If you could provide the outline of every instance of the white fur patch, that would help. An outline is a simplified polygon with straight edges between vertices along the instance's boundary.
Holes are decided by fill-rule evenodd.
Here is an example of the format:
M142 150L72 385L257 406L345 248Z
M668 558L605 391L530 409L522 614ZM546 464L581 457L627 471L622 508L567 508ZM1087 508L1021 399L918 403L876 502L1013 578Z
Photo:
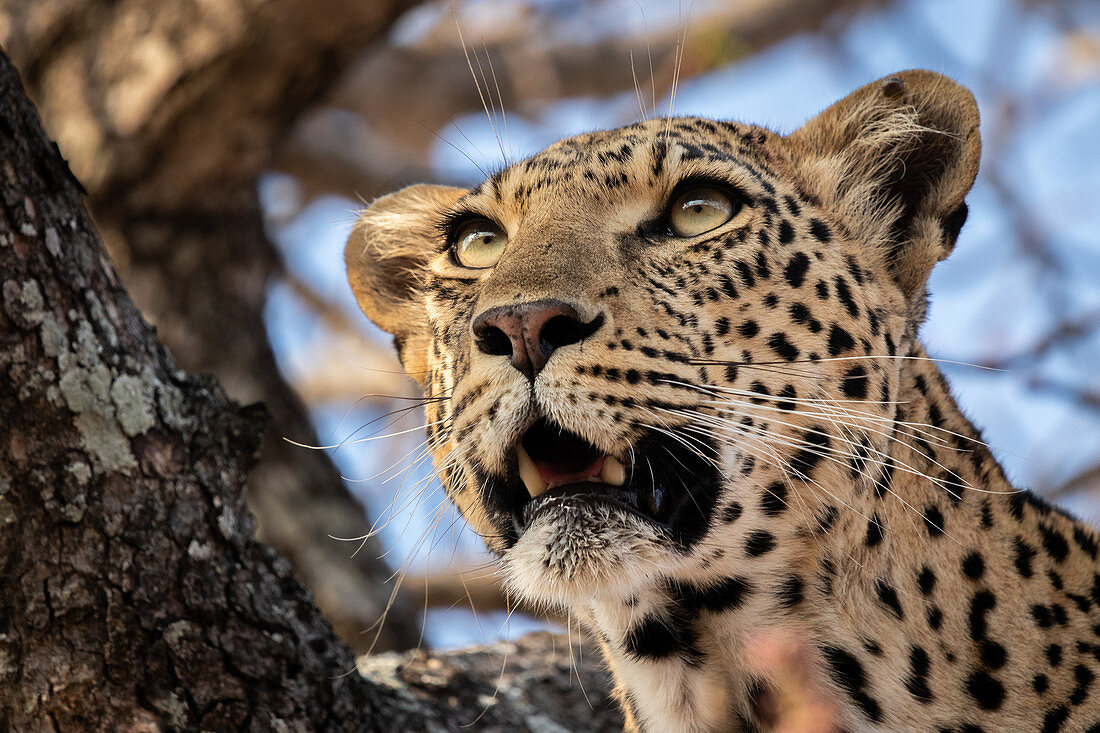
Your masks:
M653 585L660 574L666 573L679 562L658 528L617 508L600 504L564 502L541 512L503 559L505 580L511 590L535 605L585 605L596 599L623 600Z

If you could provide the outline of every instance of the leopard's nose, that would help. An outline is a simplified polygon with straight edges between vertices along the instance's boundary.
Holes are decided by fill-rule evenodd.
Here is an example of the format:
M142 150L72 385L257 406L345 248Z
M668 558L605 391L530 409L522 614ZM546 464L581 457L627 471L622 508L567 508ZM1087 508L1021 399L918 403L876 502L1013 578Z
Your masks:
M511 365L532 380L541 372L554 352L563 347L583 341L599 329L604 319L602 313L585 322L574 305L555 299L537 301L491 308L478 315L471 324L476 346L481 353L509 357Z

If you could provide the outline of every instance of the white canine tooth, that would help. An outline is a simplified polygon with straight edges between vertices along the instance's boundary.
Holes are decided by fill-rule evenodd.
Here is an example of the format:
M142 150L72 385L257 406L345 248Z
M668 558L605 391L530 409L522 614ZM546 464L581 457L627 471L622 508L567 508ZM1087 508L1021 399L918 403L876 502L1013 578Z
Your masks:
M519 474L527 489L531 497L536 497L546 492L548 488L547 482L543 481L534 462L525 450L522 445L518 445L516 449L518 461Z
M600 477L606 483L615 486L623 486L626 480L626 468L619 460L611 456L606 456L603 462Z

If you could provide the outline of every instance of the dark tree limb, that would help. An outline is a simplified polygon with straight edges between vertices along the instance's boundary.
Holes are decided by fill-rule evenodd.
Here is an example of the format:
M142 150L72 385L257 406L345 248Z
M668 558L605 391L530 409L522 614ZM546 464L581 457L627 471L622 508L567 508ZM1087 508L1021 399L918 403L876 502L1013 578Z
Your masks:
M0 729L24 731L119 730L458 730L487 708L485 724L532 731L545 719L564 726L588 714L600 729L611 714L587 712L583 699L556 670L563 656L537 640L516 648L507 697L487 704L499 681L480 660L490 652L413 658L390 669L411 668L401 679L364 678L283 558L254 538L253 523L244 500L245 474L260 443L266 415L261 407L238 407L212 379L181 372L124 290L81 202L77 182L46 136L10 62L0 55L0 554ZM591 666L582 670L593 698L606 705Z

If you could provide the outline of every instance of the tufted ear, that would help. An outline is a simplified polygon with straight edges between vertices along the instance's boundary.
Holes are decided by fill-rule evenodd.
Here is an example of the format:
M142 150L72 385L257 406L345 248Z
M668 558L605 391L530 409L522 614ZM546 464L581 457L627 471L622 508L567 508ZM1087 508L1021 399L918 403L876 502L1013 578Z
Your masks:
M909 70L866 85L824 111L786 138L806 185L832 209L839 212L861 241L881 243L897 283L909 299L920 298L933 265L951 252L968 210L964 201L977 173L980 155L979 113L971 92L945 76L925 70Z
M356 222L345 247L345 262L351 287L363 312L379 327L395 336L395 346L407 372L423 385L425 379L430 335L423 295L423 280L427 263L438 250L439 238L433 226L444 211L466 193L466 189L428 185L414 185L375 200Z

